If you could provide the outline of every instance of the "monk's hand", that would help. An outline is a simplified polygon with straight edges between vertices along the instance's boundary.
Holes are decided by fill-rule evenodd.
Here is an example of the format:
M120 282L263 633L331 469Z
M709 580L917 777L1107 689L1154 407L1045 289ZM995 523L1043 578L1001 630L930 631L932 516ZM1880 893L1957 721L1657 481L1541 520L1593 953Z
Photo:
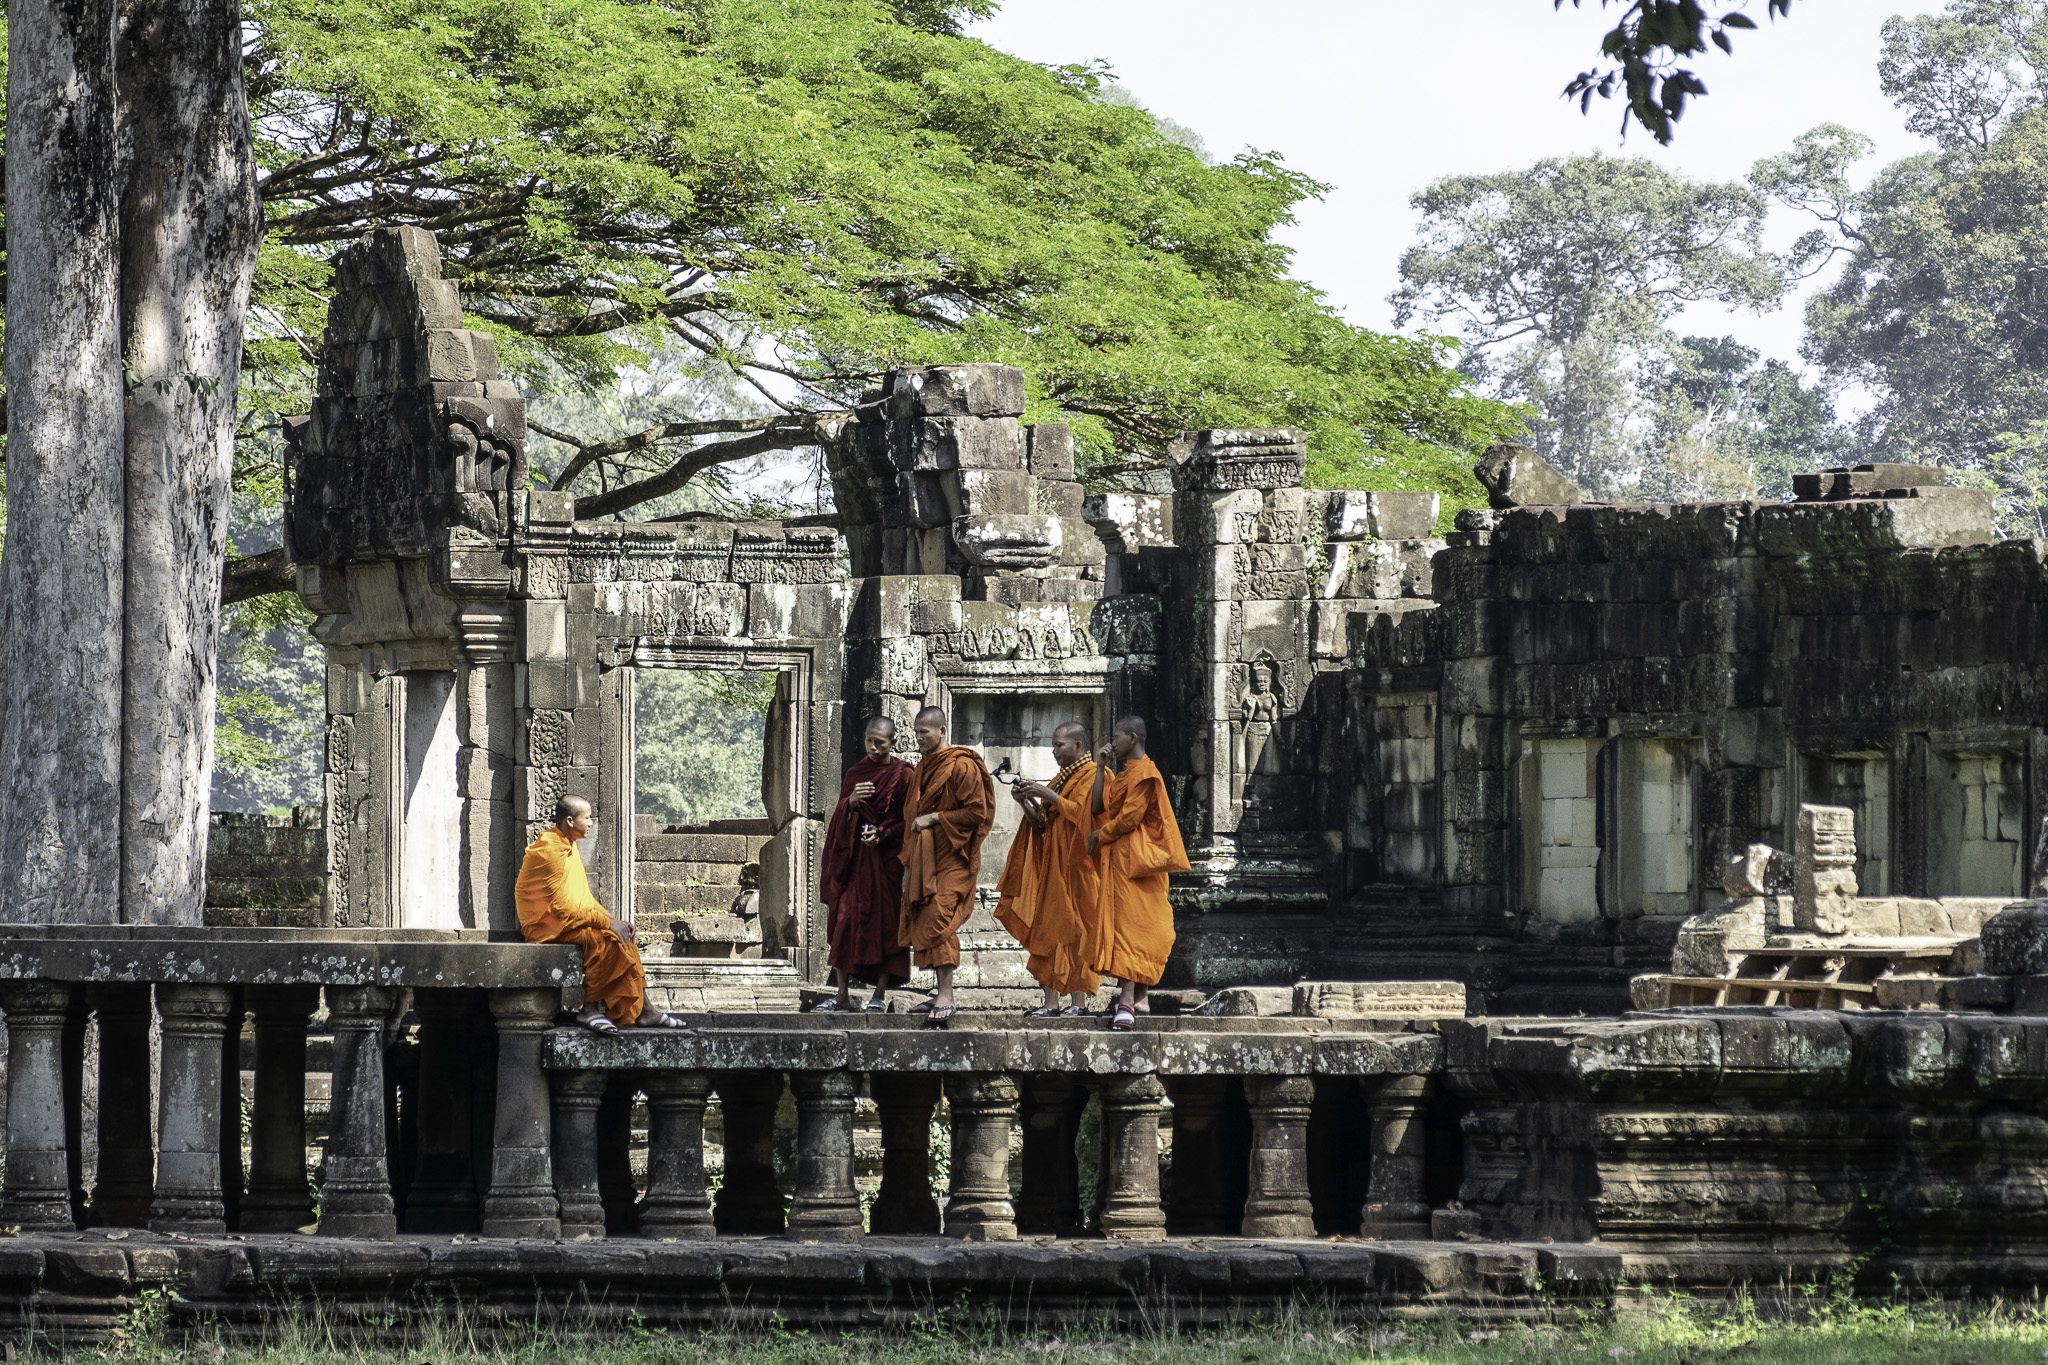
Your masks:
M881 833L879 827L868 825L863 827L859 837L861 843L872 846L879 843Z
M871 781L863 781L856 784L852 790L850 799L853 803L858 804L873 796L875 792L875 784Z
M635 924L630 920L622 920L615 917L612 921L612 930L623 944L632 944L635 940Z
M1056 798L1056 794L1048 787L1042 784L1033 782L1020 783L1017 789L1020 801L1026 797L1048 802Z
M929 813L918 816L911 826L913 831L921 831L931 829L939 823L940 817L935 813Z
M1105 744L1097 751L1096 760L1099 766L1106 769L1112 765L1115 757L1115 752L1112 745Z

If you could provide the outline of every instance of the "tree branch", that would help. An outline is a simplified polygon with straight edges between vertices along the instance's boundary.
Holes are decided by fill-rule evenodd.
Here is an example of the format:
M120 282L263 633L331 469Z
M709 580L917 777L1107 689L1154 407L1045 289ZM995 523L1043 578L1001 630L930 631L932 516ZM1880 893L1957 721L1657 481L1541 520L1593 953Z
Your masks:
M248 558L229 558L224 567L221 598L223 606L280 592L295 592L297 588L296 567L283 547L277 547Z
M681 489L698 474L714 466L776 450L791 449L813 444L825 438L821 424L846 416L840 413L808 414L795 424L786 418L762 419L779 424L779 429L763 430L739 439L700 446L661 473L576 501L579 518L596 518L619 512Z

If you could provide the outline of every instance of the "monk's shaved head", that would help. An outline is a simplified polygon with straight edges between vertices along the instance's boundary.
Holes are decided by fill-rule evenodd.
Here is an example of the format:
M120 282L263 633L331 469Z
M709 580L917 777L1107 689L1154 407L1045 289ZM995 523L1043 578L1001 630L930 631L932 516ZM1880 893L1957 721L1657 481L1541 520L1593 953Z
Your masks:
M914 718L914 725L935 724L943 729L947 723L947 718L943 710L935 706L927 706L919 711Z
M1071 720L1058 725L1053 733L1056 738L1063 736L1070 736L1077 742L1085 746L1089 739L1089 731L1087 725L1083 722Z
M569 794L560 797L555 804L553 823L559 825L575 817L589 812L593 808L587 800L577 795Z
M914 734L920 753L930 754L945 746L947 735L947 719L943 711L936 707L928 706L918 712L913 723Z
M892 719L883 715L877 715L870 718L863 728L863 733L880 729L892 735L896 732L896 727Z
M1142 743L1147 739L1146 725L1142 718L1136 715L1126 715L1115 722L1115 730L1131 733Z

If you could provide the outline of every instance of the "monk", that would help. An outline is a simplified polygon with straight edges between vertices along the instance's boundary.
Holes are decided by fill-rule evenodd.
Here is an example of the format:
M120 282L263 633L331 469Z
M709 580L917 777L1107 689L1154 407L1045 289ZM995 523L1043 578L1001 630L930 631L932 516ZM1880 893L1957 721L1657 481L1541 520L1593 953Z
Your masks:
M828 910L828 963L836 973L837 997L816 1007L821 1011L850 1011L850 981L871 982L874 992L864 1008L870 1012L885 1012L887 986L907 981L910 974L910 954L898 941L896 918L902 898L903 804L914 768L893 754L897 728L886 716L869 719L863 734L864 757L845 773L840 800L828 826L822 859L820 895Z
M1085 844L1093 822L1088 795L1095 775L1086 725L1072 720L1055 729L1051 748L1059 774L1049 783L1020 782L1012 789L1024 817L998 885L996 917L1028 951L1027 968L1045 990L1044 1003L1027 1013L1026 1018L1084 1014L1101 981L1083 960L1084 924L1093 917L1098 891L1098 872ZM1062 1011L1061 995L1071 1001Z
M1100 749L1090 806L1097 824L1088 837L1088 850L1099 858L1100 887L1095 918L1090 927L1085 953L1090 967L1121 982L1121 994L1112 1012L1111 1029L1129 1031L1138 1013L1148 1013L1147 991L1160 980L1176 935L1168 895L1169 873L1190 868L1162 774L1145 752L1146 728L1142 718L1128 715L1116 722L1112 743ZM1113 760L1119 766L1115 778L1106 777Z
M943 1027L955 1014L953 975L960 958L958 931L974 909L982 844L993 822L994 782L980 755L972 749L947 743L947 717L937 707L927 707L915 716L913 730L920 754L903 807L906 835L902 858L905 870L898 929L899 943L913 950L913 965L934 970L938 985L932 1000L909 1011Z
M514 890L523 938L530 942L572 944L582 950L585 1004L578 1021L599 1034L615 1034L622 1025L684 1029L687 1023L647 1003L644 972L630 921L614 921L592 895L575 844L589 834L595 819L589 801L569 794L556 802L554 823L527 848Z

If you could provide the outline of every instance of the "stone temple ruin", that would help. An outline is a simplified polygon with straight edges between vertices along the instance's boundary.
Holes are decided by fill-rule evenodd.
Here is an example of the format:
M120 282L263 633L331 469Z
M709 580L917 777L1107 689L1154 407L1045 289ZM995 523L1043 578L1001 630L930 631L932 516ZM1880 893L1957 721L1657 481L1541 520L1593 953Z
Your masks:
M1104 1315L1207 1322L1315 1295L1344 1316L1513 1313L1606 1303L1643 1285L1720 1290L1829 1280L1935 1296L2038 1291L2048 1280L2048 899L2038 899L2048 735L2045 545L1996 539L1989 497L1920 467L1870 466L1803 476L1791 502L1598 506L1522 447L1496 447L1478 467L1492 500L1440 537L1434 494L1304 489L1300 434L1279 428L1190 433L1149 491L1088 494L1065 426L1023 423L1023 375L995 364L891 372L827 450L839 524L579 519L573 496L528 488L524 410L419 230L385 230L342 252L314 412L292 424L291 544L328 661L325 807L282 823L222 822L208 928L13 926L0 941L8 1068L0 1333L101 1331L145 1288L175 1285L177 1320L252 1332L316 1300L335 1320L432 1312L453 1293L480 1320L900 1326L938 1302L1011 1323ZM961 975L989 1006L941 1032L903 1018L797 1014L824 974L818 846L862 717L930 704L994 764L1045 777L1056 723L1146 715L1195 867L1172 888L1179 936L1156 1016L1117 1036L1090 1020L1018 1021L1022 955L981 907ZM594 891L640 924L653 989L696 1029L605 1038L554 1024L581 989L576 950L519 943L511 891L522 848L566 790L595 801ZM667 669L773 674L758 820L673 829L635 809L639 697ZM989 893L1017 818L1005 802L983 866ZM934 1116L951 1154L944 1190L931 1179ZM265 867L294 888L266 906Z

